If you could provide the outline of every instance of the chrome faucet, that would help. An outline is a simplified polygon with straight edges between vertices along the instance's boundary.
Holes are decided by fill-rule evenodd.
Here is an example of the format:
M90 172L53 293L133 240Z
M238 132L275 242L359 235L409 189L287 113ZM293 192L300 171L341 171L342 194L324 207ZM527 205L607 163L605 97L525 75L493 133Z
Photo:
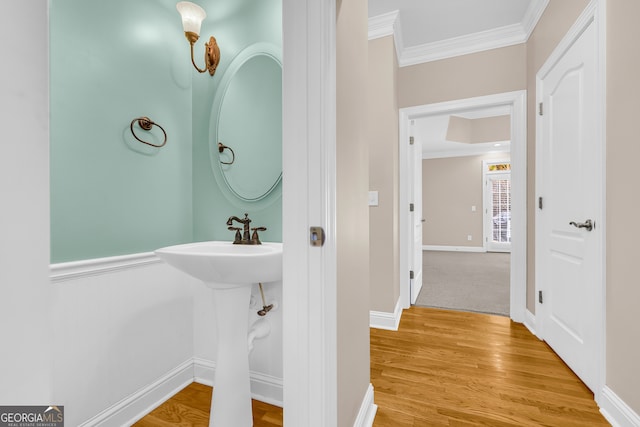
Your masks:
M251 220L246 212L244 219L239 218L236 216L230 216L226 223L229 230L236 232L233 244L244 244L257 245L261 244L258 234L258 231L265 231L267 227L262 227L250 228ZM243 225L242 229L238 227L233 227L233 222L235 221ZM253 234L249 233L252 229Z

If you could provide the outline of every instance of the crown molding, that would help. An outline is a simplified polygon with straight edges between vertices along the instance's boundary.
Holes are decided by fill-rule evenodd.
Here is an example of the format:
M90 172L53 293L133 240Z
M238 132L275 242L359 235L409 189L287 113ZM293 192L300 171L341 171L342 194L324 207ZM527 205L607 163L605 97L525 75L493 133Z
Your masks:
M514 24L494 29L470 34L435 42L404 48L400 54L399 63L401 67L413 65L464 55L475 53L492 49L505 47L526 42L526 35L521 24Z
M391 12L373 17L368 19L368 39L371 40L391 35L397 36L395 33L400 33L400 31L395 29L396 21L399 21L399 11L397 10Z
M439 41L405 48L403 44L399 10L369 18L369 40L393 35L399 67L414 65L464 55L525 43L533 31L550 0L532 0L521 23L506 26L494 29Z
M547 6L548 6L549 0L532 0L523 18L522 25L526 34L526 38L527 40L535 28L543 13Z

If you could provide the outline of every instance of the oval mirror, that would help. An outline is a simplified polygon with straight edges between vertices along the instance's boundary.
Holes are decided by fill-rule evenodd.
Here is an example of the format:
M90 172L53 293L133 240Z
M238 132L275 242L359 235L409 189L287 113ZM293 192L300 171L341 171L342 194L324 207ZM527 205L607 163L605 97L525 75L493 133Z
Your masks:
M236 56L224 74L214 101L211 124L216 123L211 132L210 151L214 173L233 196L247 202L262 200L280 186L282 174L282 68L279 50L276 46L264 43L259 43L249 47Z

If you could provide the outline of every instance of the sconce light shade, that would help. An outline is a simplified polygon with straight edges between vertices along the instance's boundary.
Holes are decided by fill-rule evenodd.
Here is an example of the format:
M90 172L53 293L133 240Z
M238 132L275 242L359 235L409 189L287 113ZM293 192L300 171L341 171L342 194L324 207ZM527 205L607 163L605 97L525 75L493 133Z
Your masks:
M182 1L177 3L176 7L182 18L183 29L185 33L189 32L194 33L198 36L200 35L201 25L206 16L206 13L203 8L196 4L186 1Z
M194 59L194 45L199 38L202 22L206 16L204 9L198 5L187 1L181 1L177 3L176 7L181 16L185 36L189 42L191 47L191 61L196 70L201 73L208 71L211 76L214 75L220 60L220 50L214 37L210 37L209 42L205 44L205 68L202 69L197 66Z

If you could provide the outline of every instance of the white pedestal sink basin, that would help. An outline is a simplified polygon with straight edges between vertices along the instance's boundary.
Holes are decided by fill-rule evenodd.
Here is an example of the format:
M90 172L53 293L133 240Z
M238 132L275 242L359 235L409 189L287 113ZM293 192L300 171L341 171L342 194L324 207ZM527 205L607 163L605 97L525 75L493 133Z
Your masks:
M248 311L251 294L251 284L278 281L282 280L282 244L265 242L261 245L235 245L230 242L210 241L165 247L155 251L157 256L174 267L204 282L213 292L218 337L216 367L209 427L249 427L253 425L251 403L247 333L248 335Z
M204 282L211 288L225 288L254 283L278 281L282 279L282 243L275 243L265 242L260 245L235 245L230 242L216 241L207 241L166 247L156 250L155 254L170 265Z

